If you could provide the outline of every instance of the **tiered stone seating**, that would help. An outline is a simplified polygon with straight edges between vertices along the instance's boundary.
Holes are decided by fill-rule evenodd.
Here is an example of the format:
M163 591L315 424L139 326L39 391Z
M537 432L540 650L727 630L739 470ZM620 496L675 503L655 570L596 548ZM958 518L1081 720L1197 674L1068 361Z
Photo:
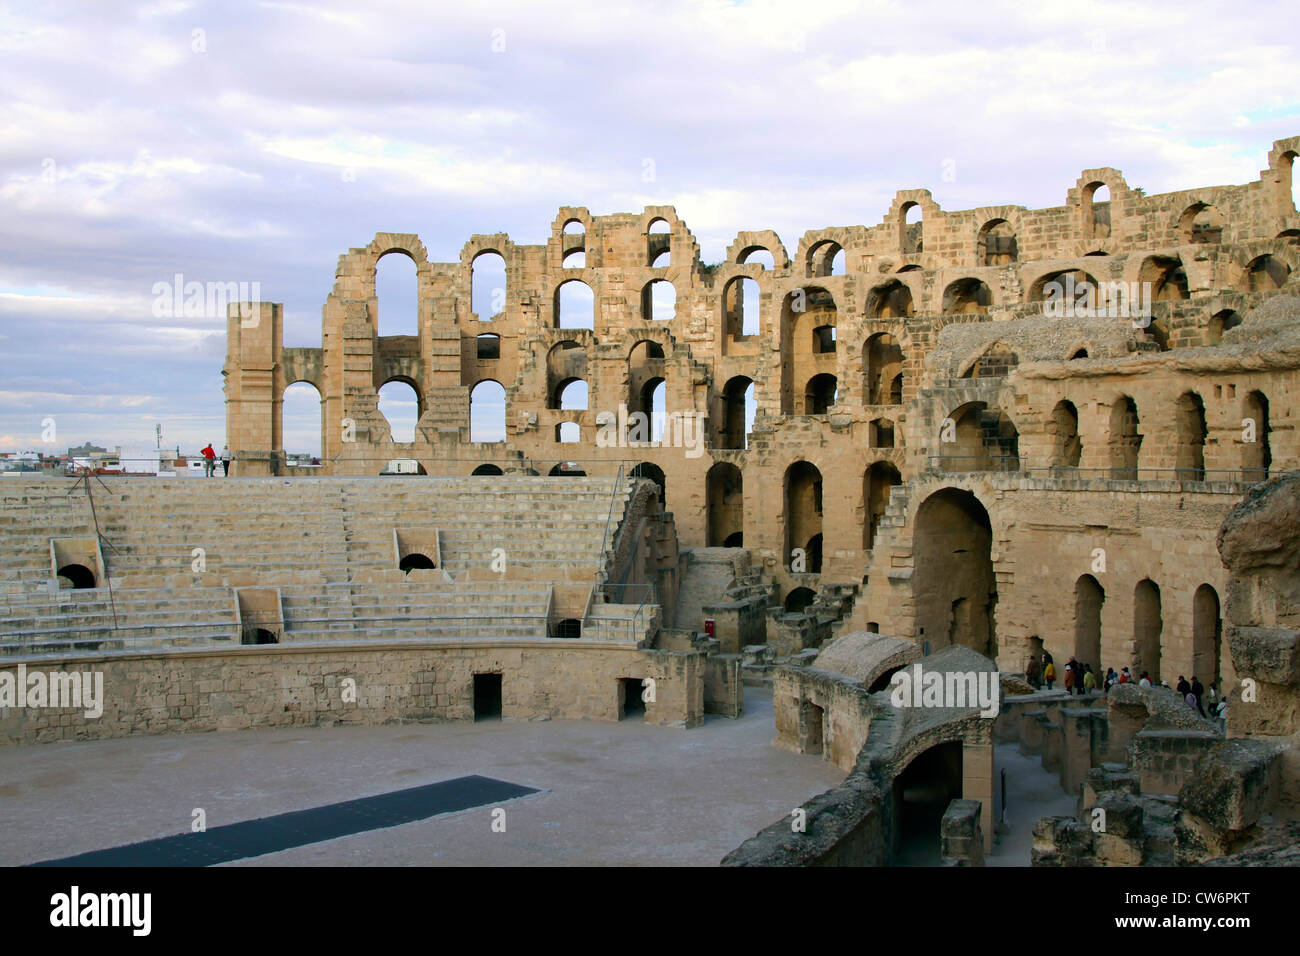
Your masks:
M238 587L278 587L283 618L282 643L373 640L547 639L553 582L594 581L606 562L631 489L610 479L512 477L454 478L415 477L348 479L109 479L92 487L105 564L114 585L111 601L107 587L50 592L50 538L93 537L95 528L85 493L60 480L28 480L0 486L0 655L151 649L239 643ZM439 532L441 571L397 577L393 530L408 534ZM592 638L619 639L634 629L613 620L592 625ZM503 579L483 579L502 548L509 574ZM194 570L195 548L202 548L203 570Z

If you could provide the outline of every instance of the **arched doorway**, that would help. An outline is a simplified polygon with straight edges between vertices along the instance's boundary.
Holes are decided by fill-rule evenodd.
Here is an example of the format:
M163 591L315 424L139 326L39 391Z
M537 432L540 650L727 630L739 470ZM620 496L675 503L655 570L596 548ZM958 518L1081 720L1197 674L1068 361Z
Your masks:
M1212 686L1219 680L1222 645L1222 624L1219 598L1215 589L1210 584L1202 584L1195 592L1193 600L1193 654L1192 671L1207 687Z
M962 796L963 776L963 745L959 740L935 745L917 755L893 781L892 791L894 862L898 866L934 866L940 863L941 844L940 823L949 803Z
M929 643L934 650L957 643L992 658L997 654L994 615L997 596L991 556L992 532L988 512L972 492L947 487L933 494L918 508L913 531L915 620L918 640Z
M631 478L643 478L652 481L658 485L658 496L661 509L666 507L666 479L664 471L658 466L649 462L642 462L633 468L630 474Z
M1140 676L1143 671L1147 671L1153 683L1159 683L1161 656L1161 636L1163 623L1162 618L1160 589L1151 579L1144 579L1136 585L1134 603L1134 638L1135 648L1134 677Z
M864 527L863 548L870 551L874 545L880 521L887 510L891 488L901 483L901 475L898 470L892 463L885 461L877 461L869 467L864 475L863 488L864 514Z
M1105 591L1092 575L1084 574L1077 580L1075 588L1075 628L1074 655L1080 664L1091 664L1098 679L1105 672L1101 670L1101 613L1105 598Z
M793 571L820 572L820 548L822 529L822 477L818 468L809 461L797 461L788 468L785 477L785 565ZM814 548L818 559L814 565ZM802 555L795 555L796 549L802 551Z
M744 508L743 475L738 467L730 463L721 462L711 466L706 479L706 491L708 515L708 547L721 546L732 547L743 546Z

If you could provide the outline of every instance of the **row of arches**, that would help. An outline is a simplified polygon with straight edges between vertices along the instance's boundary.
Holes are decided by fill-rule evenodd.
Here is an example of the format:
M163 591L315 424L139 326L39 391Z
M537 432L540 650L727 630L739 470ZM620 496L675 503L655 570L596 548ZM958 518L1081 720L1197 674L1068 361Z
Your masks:
M377 333L382 336L418 334L419 311L415 263L407 256L393 252L381 257L376 265ZM762 334L759 282L748 276L736 276L724 286L722 296L722 327L727 338L735 340ZM484 250L471 263L471 310L481 322L493 321L505 310L507 287L505 260L499 253ZM595 294L590 285L577 277L560 281L553 293L554 328L595 329ZM1186 271L1178 256L1151 255L1140 267L1138 282L1147 284L1152 302L1188 300L1190 296ZM938 310L943 314L985 314L994 303L993 289L979 277L963 277L949 283L942 291ZM1029 283L1025 302L1048 301L1055 287L1072 280L1075 288L1096 290L1095 308L1108 307L1101 299L1118 295L1111 283L1100 283L1088 271L1076 268L1050 271ZM915 316L917 307L910 285L891 278L868 291L865 315L872 320ZM642 287L640 309L643 322L673 321L677 316L677 289L671 281L657 277ZM1261 292L1279 290L1289 278L1290 266L1276 256L1263 253L1244 266L1244 291ZM828 239L813 246L817 265L810 267L809 277L843 275L830 264L843 261L843 250ZM1014 248L1014 237L998 234L998 225L981 235L982 248L1002 250L1007 239ZM824 289L789 292L782 304L783 313L800 297L814 292L828 296ZM577 251L565 260L565 268L583 268ZM991 260L1004 260L1015 252L992 251L985 254ZM914 271L920 268L910 264L899 271ZM828 258L833 248L840 251Z
M1132 636L1134 644L1133 659L1115 663L1103 661L1102 614L1106 599L1106 590L1092 574L1083 574L1075 583L1073 655L1081 662L1092 664L1099 677L1105 672L1099 667L1112 666L1117 670L1128 665L1135 677L1146 671L1156 683L1160 680L1163 656L1164 611L1160 586L1149 578L1141 579L1134 588ZM1192 648L1191 673L1201 678L1207 687L1214 685L1221 678L1222 640L1222 621L1219 595L1213 586L1204 582L1194 592L1192 598Z

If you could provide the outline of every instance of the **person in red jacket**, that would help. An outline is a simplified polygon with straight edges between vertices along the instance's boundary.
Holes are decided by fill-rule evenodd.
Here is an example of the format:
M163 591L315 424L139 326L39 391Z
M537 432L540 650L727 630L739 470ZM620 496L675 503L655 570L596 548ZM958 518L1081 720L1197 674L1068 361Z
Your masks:
M214 473L216 454L210 443L201 450L201 453L204 457L205 477L212 477Z

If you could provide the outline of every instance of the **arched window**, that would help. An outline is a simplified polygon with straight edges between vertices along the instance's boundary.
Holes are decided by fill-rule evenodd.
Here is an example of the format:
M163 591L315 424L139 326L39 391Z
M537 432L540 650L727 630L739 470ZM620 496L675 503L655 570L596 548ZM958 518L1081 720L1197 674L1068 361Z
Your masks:
M760 265L764 269L771 270L775 269L775 263L773 253L764 247L756 246L745 250L738 259L738 264L747 264L752 263Z
M401 380L394 380L386 383L379 389L378 408L389 424L393 441L397 443L409 443L415 441L415 428L422 411L419 394L410 382Z
M836 404L838 391L836 376L828 373L822 373L812 377L807 384L805 391L804 414L815 415L827 414L830 408Z
M483 443L502 442L506 441L506 415L505 388L499 383L491 379L482 381L475 385L470 394L470 441Z
M717 444L720 449L742 449L747 447L756 408L753 381L746 376L737 376L728 381L722 393L722 402L721 427Z
M1108 186L1101 182L1094 182L1085 187L1083 193L1083 207L1087 234L1084 238L1108 238L1111 233L1110 191Z
M992 292L985 283L975 278L964 278L951 283L944 291L941 311L945 314L986 314L992 302Z
M919 254L923 251L923 209L917 202L908 202L901 207L900 240L901 251L905 255Z
M419 335L418 313L418 271L415 263L407 254L400 252L389 252L380 257L376 264L375 285L377 304L377 335Z
M322 428L322 405L320 393L312 383L300 381L289 385L283 393L281 440L280 446L289 454L307 454L318 460L323 453Z
M506 267L504 258L496 252L483 252L475 257L471 265L471 310L476 314L479 321L489 321L500 315L505 309L506 293Z
M674 285L667 280L657 279L646 284L642 291L642 317L644 321L667 321L675 318L676 292Z
M594 329L594 293L590 286L580 280L570 280L561 284L556 290L555 299L556 327L563 329Z
M723 300L724 312L724 327L727 335L732 339L760 334L759 309L761 292L757 280L744 277L736 277L729 281L724 290Z
M671 238L670 227L667 221L662 218L657 218L650 223L647 236L647 263L654 268L664 268L671 265Z
M1016 237L1012 227L1005 219L994 219L985 224L980 230L977 241L977 261L986 266L998 266L1012 264L1018 260L1018 251Z
M1256 257L1246 266L1248 291L1255 292L1275 291L1282 288L1289 276L1290 268L1285 262L1270 255Z
M867 405L901 404L903 354L892 334L881 332L869 337L863 349L864 363L864 392ZM894 387L894 379L898 379L897 396Z

